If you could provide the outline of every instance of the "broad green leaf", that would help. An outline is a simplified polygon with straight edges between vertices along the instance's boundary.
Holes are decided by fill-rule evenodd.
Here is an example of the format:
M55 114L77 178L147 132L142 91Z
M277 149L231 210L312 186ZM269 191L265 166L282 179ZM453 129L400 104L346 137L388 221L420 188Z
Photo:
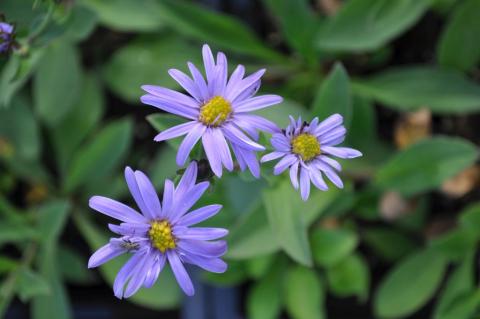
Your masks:
M333 266L352 252L358 244L358 239L355 233L346 229L315 229L311 236L311 240L312 252L314 260L319 266L329 267Z
M93 273L87 269L87 258L83 256L76 252L74 248L66 246L60 246L58 252L58 262L63 278L68 282L80 285L84 285L91 284L93 280Z
M447 67L452 67L464 71L469 71L480 61L480 43L478 40L478 34L480 34L480 0L467 0L458 5L453 14L441 37L437 51L438 60L440 64Z
M461 214L459 220L461 226L472 231L476 233L477 237L480 238L480 203L477 202L469 206L461 212Z
M26 57L21 57L17 55L13 55L4 66L0 75L0 108L5 107L9 107L13 98L16 94L23 86L34 72L45 51L44 49L35 49Z
M279 243L271 229L268 225L268 220L263 206L259 209L253 210L240 218L235 226L233 227L229 236L229 247L226 257L234 259L243 259L255 257L263 255L277 251L280 248ZM260 241L263 245L257 245Z
M147 120L159 133L174 126L180 125L181 124L186 123L186 119L173 114L167 113L158 113L147 116ZM180 138L171 139L166 141L166 142L173 147L171 148L178 149L184 137L178 137Z
M85 146L79 149L66 176L65 183L65 190L70 191L87 182L91 182L97 180L110 174L120 162L125 155L129 147L132 136L132 123L128 118L122 120L118 120L110 124L100 131L97 135L93 136L93 140Z
M474 254L470 253L467 257L465 257L461 264L458 265L450 276L435 307L434 314L434 319L448 319L447 315L450 311L455 300L460 296L471 291L474 287ZM455 319L468 319L469 317L462 318L457 316Z
M155 285L149 289L142 288L134 295L127 300L143 306L157 310L174 308L178 306L181 298L181 293L177 283L174 278L169 266L167 266L162 271ZM85 216L86 212L82 212L79 214L75 215L75 222L83 237L91 248L92 252L96 250L107 243L109 239L107 233L102 231ZM118 272L123 265L128 259L129 255L122 255L111 260L100 267L100 272L103 278L112 286Z
M173 175L174 175L178 168L176 162L176 158L177 150L171 147L159 147L158 151L150 166L149 172L152 182L156 187L160 188L164 187L164 182L166 178L171 179Z
M4 256L0 256L0 274L2 275L11 271L16 270L19 265L18 261L14 259Z
M275 267L258 281L255 284L250 290L247 299L247 308L248 318L253 319L273 319L278 318L281 311L282 301L282 289L283 277L282 277L284 270L280 265L276 265Z
M17 223L12 223L8 221L2 221L0 224L0 246L1 246L7 243L22 243L27 241L38 237L38 232L33 228L31 226Z
M166 23L177 31L181 33L207 43L214 44L227 49L231 50L236 53L242 53L269 60L280 61L284 59L281 55L265 46L249 28L235 18L221 13L209 10L191 1L177 0L162 0L159 3L162 8L162 17Z
M104 106L104 101L102 93L102 89L98 80L92 75L87 75L83 84L82 94L78 101L70 111L60 123L51 129L51 133L59 167L64 175L68 164L78 147L88 134L98 123L103 112Z
M347 134L347 140L346 144L361 149L375 145L372 147L378 148L377 123L377 118L375 109L373 103L369 100L354 95L352 104L353 112L350 128ZM370 152L364 151L362 157L370 158Z
M50 294L43 296L38 296L33 299L31 310L31 318L36 319L50 318L53 319L66 319L72 317L67 292L62 282L58 262L58 241L67 219L70 206L68 202L62 201L53 201L43 205L38 212L38 219L39 223L38 228L42 240L40 250L40 254L38 262L41 275L46 279L50 288Z
M297 262L309 266L313 263L309 244L307 237L307 229L305 219L302 208L306 205L301 199L299 194L293 188L287 180L275 188L265 190L263 194L263 199L270 226L278 242L284 251Z
M75 5L73 8L67 21L65 27L66 28L65 33L66 37L74 41L81 41L87 38L94 30L97 24L98 18L97 14L90 9L83 5ZM125 21L129 22L131 20L123 20Z
M374 299L374 310L377 316L384 318L395 318L407 316L418 310L432 297L441 281L447 265L446 260L439 254L431 250L425 250L409 256L394 267L383 279L380 285L377 289Z
M417 143L398 153L379 169L375 178L375 183L384 189L390 189L398 191L406 195L410 195L430 190L435 188L440 185L443 181L453 176L474 163L478 156L478 151L474 145L467 141L458 138L444 137L435 137L435 138L424 140Z
M411 253L417 246L414 240L396 229L384 227L383 228L377 227L378 228L365 229L362 233L363 237L362 238L365 243L379 256L387 261L395 261Z
M276 263L278 254L268 254L248 259L246 262L247 271L250 277L254 278L254 279L258 280L266 275L271 269L274 264L276 266L272 268L276 268L278 264Z
M141 86L147 84L173 88L179 88L179 85L168 75L168 69L175 68L186 71L186 64L188 60L194 63L201 61L201 46L195 47L185 41L181 38L162 34L154 37L144 37L136 39L114 53L112 57L107 63L104 69L104 78L109 88L115 93L127 101L139 103L140 97L143 93ZM151 106L142 106L153 111L154 113L155 108Z
M368 295L370 276L368 265L361 256L354 254L343 259L331 267L327 269L327 278L330 290L338 297L344 297L356 295L362 300L365 301Z
M24 303L28 301L33 297L47 295L50 293L50 288L46 280L42 276L28 268L22 267L18 275L17 290L20 298Z
M317 63L316 51L313 45L313 39L316 32L319 28L320 22L314 15L307 0L287 0L283 1L269 0L262 0L278 21L283 34L286 40L291 47L299 52L307 61L313 65Z
M322 83L314 100L312 107L312 117L318 117L322 120L333 114L338 113L344 117L344 124L346 128L348 128L352 117L352 105L349 80L348 75L342 64L337 63L330 72L326 79Z
M445 234L438 238L433 239L430 243L431 247L441 254L447 259L451 261L458 261L465 257L468 253L475 249L477 239L474 232L469 229L465 228L460 228L451 231Z
M322 28L317 37L317 46L321 49L335 51L366 51L376 49L386 44L414 24L423 14L428 8L431 1L427 0L351 0L342 6L338 13Z
M288 270L285 280L284 289L286 308L290 316L294 319L320 319L325 318L324 309L324 302L325 294L323 284L318 275L311 269L301 266L297 266Z
M449 308L445 312L439 319L465 319L476 318L473 316L478 315L478 310L480 306L480 290L475 290L459 295L452 303Z
M49 125L55 125L65 117L77 101L80 94L82 79L80 61L76 49L72 44L62 41L55 41L46 51L40 62L34 78L33 93L36 110L41 119Z
M161 8L155 0L137 0L133 1L129 0L110 0L106 1L102 0L83 0L80 2L90 9L98 15L101 24L118 31L153 31L158 29L164 25L160 12Z
M0 140L9 144L12 148L12 157L16 159L32 160L36 160L39 155L41 146L40 131L31 109L26 98L22 96L19 96L13 99L11 108L7 109L0 109Z
M359 95L377 100L386 106L402 111L409 111L417 109L421 107L427 107L433 112L439 114L459 114L473 112L480 110L480 86L471 81L459 73L452 70L447 70L439 68L424 66L413 66L387 70L379 74L370 77L364 80L358 80L353 83L353 90Z

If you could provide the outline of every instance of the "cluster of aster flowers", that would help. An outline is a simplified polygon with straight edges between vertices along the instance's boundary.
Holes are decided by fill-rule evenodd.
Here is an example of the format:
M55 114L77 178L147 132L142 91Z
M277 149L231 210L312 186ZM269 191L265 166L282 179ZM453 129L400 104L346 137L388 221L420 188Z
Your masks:
M303 200L307 200L310 193L310 184L323 191L329 190L324 175L337 187L342 188L343 184L339 174L342 165L333 157L344 159L354 158L363 155L356 149L336 146L344 141L346 132L341 114L334 114L322 121L315 117L310 123L290 117L290 124L283 130L274 123L251 112L278 104L283 100L279 95L257 95L264 69L245 77L245 66L238 65L229 78L226 56L221 52L214 57L208 45L204 45L202 51L205 73L205 78L196 66L187 62L191 76L173 68L168 72L187 94L152 85L141 86L146 93L141 98L142 102L183 118L185 123L169 128L157 135L154 140L160 142L181 136L185 136L178 150L176 161L179 166L185 165L194 146L201 140L204 152L213 173L220 179L224 167L229 172L235 169L232 150L241 171L248 169L254 177L260 178L260 165L256 154L267 149L258 142L260 131L273 135L270 141L273 151L261 157L261 163L279 159L274 168L274 174L278 175L288 169L293 188L298 189ZM190 210L210 185L206 181L197 183L197 163L191 161L176 187L170 179L165 181L162 202L158 197L155 188L144 173L126 168L125 177L129 189L140 211L108 198L95 196L90 199L90 207L122 222L118 225L109 224L109 229L118 236L93 254L89 261L89 267L96 267L115 257L127 253L132 255L128 261L120 270L114 283L114 294L119 298L128 298L142 287L152 287L167 261L183 291L190 296L194 294L194 287L183 264L192 264L211 272L222 273L228 267L221 258L227 251L227 243L220 239L228 234L228 230L219 228L191 227L219 213L222 205L212 205Z

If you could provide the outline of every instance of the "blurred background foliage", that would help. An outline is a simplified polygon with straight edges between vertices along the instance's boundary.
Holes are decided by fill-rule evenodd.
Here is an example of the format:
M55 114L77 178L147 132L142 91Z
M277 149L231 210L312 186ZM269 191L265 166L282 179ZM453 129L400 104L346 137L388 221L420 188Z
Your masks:
M142 83L178 88L165 72L171 67L186 69L186 61L200 62L200 47L204 42L227 53L231 64L243 63L250 72L261 66L268 68L261 91L282 94L286 102L260 113L284 126L289 114L307 119L342 113L349 128L347 144L363 151L364 157L344 164L345 190L315 191L304 204L285 178L272 184L271 166L264 166L261 180L254 180L247 174L230 174L214 183L203 203L223 203L224 209L212 223L230 229L227 274L217 275L199 273L197 286L233 287L235 315L255 319L282 318L403 318L478 319L480 300L478 284L478 244L480 237L480 202L478 156L480 100L480 0L230 0L226 1L142 0L0 0L0 10L7 22L15 23L16 43L14 51L0 57L0 276L0 317L45 319L84 318L179 317L181 307L184 318L231 318L226 312L207 315L184 308L205 303L205 288L186 304L170 272L165 270L154 288L145 289L127 301L116 301L110 287L122 262L120 258L101 267L99 272L86 270L88 256L109 237L103 229L108 220L88 210L87 199L95 193L131 202L122 175L126 164L148 172L161 192L162 179L174 176L177 169L174 158L178 141L161 144L153 143L154 134L180 120L139 103ZM221 299L214 296L209 305L217 309Z

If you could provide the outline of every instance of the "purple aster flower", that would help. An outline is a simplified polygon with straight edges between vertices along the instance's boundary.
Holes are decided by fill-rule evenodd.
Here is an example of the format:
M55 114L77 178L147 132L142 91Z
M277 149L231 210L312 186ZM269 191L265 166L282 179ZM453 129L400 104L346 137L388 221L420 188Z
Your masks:
M302 122L301 117L296 121L290 116L290 125L281 133L272 134L271 143L275 151L262 157L261 162L265 162L277 159L282 158L274 167L274 174L277 175L289 168L291 183L295 189L300 188L301 196L303 200L307 200L310 192L310 182L323 191L328 190L328 187L323 178L321 173L325 174L330 181L339 188L343 188L343 183L338 174L341 169L341 165L332 156L345 159L358 157L363 154L357 150L351 148L335 146L344 141L346 132L343 122L343 117L339 114L334 114L323 121L319 123L318 118L314 118L311 123Z
M13 25L4 22L0 22L0 53L8 52L10 48L13 43L13 32L14 28Z
M115 296L119 298L132 296L141 286L148 288L154 284L167 261L172 269L178 283L185 293L191 297L194 293L194 288L191 280L183 265L185 263L196 265L210 272L223 273L227 267L226 263L220 258L227 250L226 242L222 240L214 241L227 235L228 231L220 228L190 227L207 219L218 213L222 206L218 205L205 206L189 212L191 208L209 186L209 182L203 182L196 184L197 172L197 163L191 162L176 188L171 180L166 179L163 195L163 202L159 200L154 187L146 175L140 171L134 171L128 167L125 170L125 177L130 191L140 209L141 213L117 201L102 196L93 196L89 202L90 207L104 214L121 221L120 225L109 224L109 229L120 237L110 239L109 243L97 250L91 257L88 264L89 268L96 267L124 253L131 253L132 257L126 262L117 275L113 287Z
M245 72L244 66L238 65L229 78L227 60L224 53L219 52L215 60L208 45L204 45L202 50L206 80L196 66L189 62L187 64L193 78L176 69L169 70L169 75L184 88L188 95L165 88L149 85L141 86L148 93L140 98L143 103L154 106L162 110L186 118L188 122L168 129L155 136L155 141L162 141L186 135L179 148L176 160L179 166L183 166L193 147L201 139L208 160L215 175L221 177L223 165L227 170L232 171L234 167L229 145L232 149L242 170L248 167L254 176L258 178L260 174L259 166L255 152L266 150L263 146L257 143L258 135L258 129L272 133L278 130L276 125L262 117L249 113L254 111L280 103L282 98L276 95L263 95L254 97L260 86L260 80L266 69L260 70L244 78Z

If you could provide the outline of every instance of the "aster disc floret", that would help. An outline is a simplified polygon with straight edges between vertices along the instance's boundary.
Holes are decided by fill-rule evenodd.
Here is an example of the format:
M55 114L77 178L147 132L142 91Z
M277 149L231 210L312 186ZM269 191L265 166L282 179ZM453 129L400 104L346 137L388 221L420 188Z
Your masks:
M245 77L245 67L239 64L229 78L227 60L225 54L219 51L215 59L208 45L204 45L202 52L205 71L205 78L195 65L187 62L191 77L181 71L174 69L168 70L171 77L181 85L187 94L180 93L166 88L150 85L141 86L148 94L142 96L141 101L146 104L154 106L164 111L185 118L187 122L168 129L155 136L155 141L162 141L186 135L178 150L176 161L179 166L183 166L193 147L201 139L208 160L214 174L220 177L224 166L227 170L232 171L234 167L230 147L234 152L241 170L248 168L254 176L258 178L260 174L259 164L256 157L256 152L264 150L264 146L257 143L259 130L271 133L278 132L276 125L263 117L249 113L254 111L280 103L283 99L277 95L266 95L254 96L260 87L260 79L266 71L263 69Z
M94 253L89 260L88 268L97 267L117 256L127 253L132 255L117 274L113 287L115 296L119 298L128 298L137 292L142 286L148 288L154 285L167 260L182 290L189 296L194 294L193 284L183 264L192 264L211 272L223 273L228 266L220 257L226 253L227 247L226 242L218 239L227 235L228 231L221 228L190 227L213 216L219 212L221 205L209 205L190 211L193 206L209 186L208 182L196 183L197 173L197 163L192 161L176 187L173 182L166 179L161 203L154 187L146 175L140 171L134 171L128 167L125 170L125 178L129 189L139 208L141 213L113 199L97 196L92 197L89 202L90 208L121 221L120 225L109 224L110 230L118 235Z
M5 22L0 22L0 53L4 53L9 51L13 43L14 31L14 26Z
M319 122L318 118L314 118L310 123L303 122L301 118L296 121L290 115L290 125L280 133L276 133L272 135L271 141L274 151L262 157L261 162L265 162L281 158L274 168L274 174L278 175L289 167L291 183L295 189L300 188L301 196L303 200L307 200L310 192L310 181L319 189L324 191L329 189L321 174L325 174L330 181L339 188L343 188L343 183L338 174L341 170L341 166L339 162L332 158L332 156L345 159L358 157L362 155L358 150L346 147L340 147L336 146L344 141L346 133L346 129L343 125L343 117L339 114L334 114L323 121Z

